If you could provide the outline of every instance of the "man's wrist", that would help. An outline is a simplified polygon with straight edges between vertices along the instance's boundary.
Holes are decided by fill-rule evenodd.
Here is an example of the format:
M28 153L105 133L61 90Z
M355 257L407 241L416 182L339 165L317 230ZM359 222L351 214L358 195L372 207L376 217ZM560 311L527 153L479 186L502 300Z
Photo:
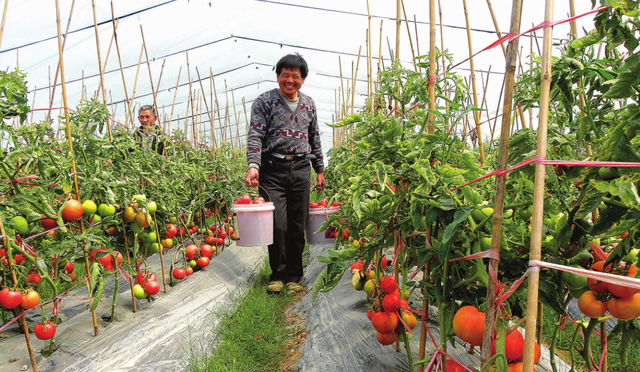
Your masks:
M260 169L258 168L260 168L258 163L249 163L248 166L250 168L254 168L258 170Z

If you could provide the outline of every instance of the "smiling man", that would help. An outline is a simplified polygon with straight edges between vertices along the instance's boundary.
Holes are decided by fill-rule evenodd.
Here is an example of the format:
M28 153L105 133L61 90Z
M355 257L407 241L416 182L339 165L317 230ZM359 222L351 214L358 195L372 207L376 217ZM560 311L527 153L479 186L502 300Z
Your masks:
M255 187L260 185L259 192L267 201L272 201L275 207L274 214L273 244L268 246L269 260L272 273L267 290L274 293L280 292L285 289L291 292L298 292L306 290L300 283L303 276L302 255L305 243L304 233L307 220L310 189L309 185L310 171L312 166L317 174L317 188L321 189L325 186L323 157L315 103L312 98L299 91L309 73L306 61L298 54L290 54L280 59L276 66L278 88L266 92L257 97L252 106L250 124L247 141L247 159L249 168L244 181L247 187Z
M138 118L141 126L137 128L134 134L136 138L140 143L140 147L148 151L155 150L158 154L163 155L164 144L160 138L163 134L161 128L155 124L157 120L157 116L154 105L144 105L140 107Z

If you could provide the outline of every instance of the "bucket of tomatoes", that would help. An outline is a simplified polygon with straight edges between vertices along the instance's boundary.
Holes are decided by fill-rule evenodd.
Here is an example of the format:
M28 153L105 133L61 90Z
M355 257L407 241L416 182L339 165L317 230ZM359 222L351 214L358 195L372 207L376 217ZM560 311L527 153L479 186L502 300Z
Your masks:
M324 198L319 201L311 201L309 204L309 210L306 229L306 239L308 244L333 244L337 233L334 228L330 227L324 230L319 231L325 221L327 221L329 215L336 214L340 211L340 204L335 201L329 204L327 199Z

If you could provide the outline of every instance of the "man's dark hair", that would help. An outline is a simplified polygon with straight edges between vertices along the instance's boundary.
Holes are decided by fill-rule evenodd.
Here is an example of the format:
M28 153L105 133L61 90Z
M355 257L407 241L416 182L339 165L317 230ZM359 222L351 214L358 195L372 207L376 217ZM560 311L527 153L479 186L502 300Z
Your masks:
M294 54L290 54L283 57L279 60L276 66L276 74L279 76L283 68L293 69L298 68L300 71L302 79L306 79L308 72L308 67L307 63L304 59L298 52Z
M139 114L138 114L139 116L141 112L146 110L150 110L152 112L153 116L157 116L155 108L153 105L142 105L139 109Z

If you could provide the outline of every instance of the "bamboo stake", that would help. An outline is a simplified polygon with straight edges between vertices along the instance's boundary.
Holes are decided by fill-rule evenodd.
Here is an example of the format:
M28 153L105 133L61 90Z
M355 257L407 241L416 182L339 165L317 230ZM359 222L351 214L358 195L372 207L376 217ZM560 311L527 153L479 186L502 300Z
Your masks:
M518 38L508 45L505 72L505 94L503 104L503 111L500 147L498 157L497 170L503 170L507 168L509 138L513 97L513 87L515 80L515 76L518 46ZM493 280L489 280L487 288L486 314L483 338L482 353L481 360L484 365L491 357L491 334L494 328L496 311L495 307L496 287ZM494 207L491 248L499 252L501 236L503 215L503 206L505 194L506 175L499 173L496 177L496 193L494 199ZM512 8L510 32L516 34L520 33L522 6L522 0L513 0ZM489 266L497 273L499 259L490 259Z
M69 114L69 110L67 104L66 85L65 81L62 43L61 36L60 23L59 0L56 0L56 19L58 39L59 67L61 80L62 98L64 102L64 112L67 125L66 126L67 137L74 181L76 195L76 199L79 200L79 188L76 170L76 165L73 153L74 152L71 134L71 129ZM92 317L94 329L94 335L98 336L98 329L95 311L92 312ZM84 251L86 275L89 276L89 261L86 248ZM81 218L80 225L81 234L85 234L84 224ZM87 282L87 287L89 291L89 297L91 300L91 293L88 281Z
M340 55L338 56L339 62L339 67L340 85L341 95L343 104L343 108L342 113L344 114L345 111L344 106L344 105L346 101L345 97L344 82L343 73L342 68L341 57Z
M359 48L358 57L356 63L355 71L353 79L352 98L351 113L353 116L354 112L355 94L356 88L357 78L361 53L361 45Z
M249 130L249 123L250 125L249 118L247 112L245 97L243 96L242 98L242 102L245 119L246 127L246 134L248 134Z
M103 103L107 107L107 101L106 90L104 86L104 72L102 66L101 54L100 51L99 36L97 24L97 19L95 5L95 0L92 0L92 8L94 24L95 35L97 52L99 72L100 74L100 86L102 91ZM111 129L111 125L108 119L106 123L109 139L111 142L113 139Z
M105 59L104 65L101 69L100 73L103 75L106 70L106 68L109 58L114 39L114 34L113 32L111 38ZM102 79L99 83L99 84L98 88L96 92L95 99L97 99L98 93L101 89L102 84L103 86L103 82ZM120 20L116 20L115 26L116 30L118 25L119 21Z
M137 83L139 75L139 72L141 64L143 52L144 52L143 47L141 47L139 58L137 66L136 73L134 81L133 91L129 101L128 104L130 106L132 105L135 97L137 87ZM131 119L133 124L134 120L135 121L133 117Z
M416 48L418 56L420 56L419 41L419 36L417 24L417 19L415 13L414 16L414 24L416 39ZM441 28L441 39L442 37L442 21L440 26ZM423 71L422 70L421 66L420 68L419 66L419 72ZM441 12L440 10L440 19L442 19ZM443 69L444 71L444 67L443 65Z
M19 318L18 322L21 329L24 335L32 367L34 372L38 372L38 368L30 337L29 330L24 316ZM18 285L18 281L13 266L13 258L11 252L10 244L3 225L2 219L0 216L0 233L2 236L3 244L6 248L6 252L9 269L14 285ZM17 313L14 309L14 315L17 315ZM5 8L5 14L6 12L6 6ZM4 16L3 18L3 24L4 22Z
M113 32L119 64L123 83L123 87L126 101L127 115L125 119L125 127L130 117L132 126L135 127L135 124L133 120L133 116L131 110L130 103L128 95L128 91L126 87L126 81L124 73L117 35L116 28L115 15L113 5L113 1L111 1L112 24L114 29Z
M231 142L233 136L231 126L230 113L229 106L228 87L226 79L224 80L225 92L225 115L226 113L225 122L225 129L228 128L229 130L229 141ZM225 134L225 139L226 137L226 132Z
M207 101L204 94L204 90L201 77L200 76L198 69L196 65L196 70L200 86L203 93L203 95L205 106L209 119L211 127L212 135L211 141L212 143L212 147L213 147L215 143L214 124L214 120L211 112L207 103Z
M140 23L140 28L142 40L142 43L145 55L148 68L150 83L151 88L154 100L153 105L156 110L156 114L158 113L157 100L157 93L155 89L154 91L154 86L151 68L147 49L144 35L142 26Z
M188 123L189 109L190 102L192 99L192 94L191 89L189 89L189 93L186 105L185 121L184 126L184 140L188 142L188 138L187 134L188 126L187 121ZM191 87L191 79L189 82L189 87Z
M52 87L52 91L50 97L50 101L49 108L53 108L53 102L55 94L60 67L61 66L57 65L54 80ZM75 0L73 0L71 6L69 17L67 25L64 36L64 39L62 45L62 50L64 50L66 43L68 33L75 3ZM50 121L51 117L51 110L49 110L46 117L45 121ZM16 61L16 65L19 65L18 61Z
M33 104L32 107L36 106L35 105L36 95L37 90L37 86L34 86L33 97L33 101L32 99ZM33 120L34 111L31 111L30 121L32 124Z
M212 73L212 69L210 68L211 85L212 85L215 98L215 101L214 101L216 109L216 112L218 116L218 120L220 127L220 134L222 138L224 135L222 131L222 122L220 112L220 108L219 103L217 97L217 91L214 78L214 74Z
M478 109L477 93L475 72L474 63L472 42L468 11L466 0L463 0L464 13L465 17L468 41L470 70L472 87L472 97L474 106ZM479 125L480 120L479 111L474 111L473 115L476 127L477 140L480 157L480 161L483 166L484 164L484 153L482 136L481 129Z
M127 263L131 263L129 251L128 246L127 234L126 229L124 218L124 211L122 211L121 214L122 232L124 240L125 253L126 255ZM136 313L137 311L137 305L135 296L133 288L134 286L133 282L134 282L133 278L129 280L130 286L131 296L133 307L133 312Z
M373 70L372 69L372 58L371 35L371 21L372 17L371 16L369 0L367 0L367 8L368 22L367 35L366 39L368 50L367 56L368 60L368 94L370 102L370 108L372 115L374 111L374 104L372 74Z
M381 19L380 27L379 44L378 42L379 47L378 52L378 60L377 69L376 84L371 86L373 87L375 92L373 93L377 92L379 83L381 79L380 74L380 73L384 68L384 60L382 56L382 50L383 28L383 22Z
M400 60L400 43L401 23L402 22L401 15L401 10L402 6L401 1L403 0L397 0L396 3L396 34L395 55L397 60Z
M429 0L430 45L429 60L429 79L435 78L435 68L436 46L436 39L435 0ZM428 125L428 134L434 134L434 126L435 116L432 114L435 109L435 80L429 84L429 104Z
M171 111L169 119L169 127L171 126L174 110L177 93L177 92L179 85L182 67L180 67L176 84L174 92L174 97L173 99Z
M540 96L537 155L545 158L547 147L547 129L549 110L549 96L551 81L551 60L553 27L544 27L543 52L541 72L542 79ZM545 179L545 166L541 164L536 164L534 191L532 231L529 260L540 260L541 256L542 222ZM524 362L524 370L529 371L533 370L533 364L539 282L539 269L530 274L529 278L527 308ZM545 22L553 21L554 0L546 0L545 15Z
M232 101L234 116L236 120L236 132L238 144L238 148L240 147L239 142L240 135L239 132L239 120L236 108L235 100L234 91L235 90L231 89Z
M2 21L0 27L0 47L1 45L2 38L3 36L4 28L6 20L6 16L8 11L8 8L9 0L5 0L4 10L3 12Z
M403 0L400 0L402 5L402 9L406 27L411 51L412 55L412 59L415 71L418 72L418 70L415 59L416 57L413 42L409 25L405 7L404 2Z
M159 252L161 267L164 292L167 293L167 285L166 281L165 268L163 252L164 248L161 242L161 236L158 229L158 226L155 214L152 215L155 227L157 239L157 243L159 247Z

